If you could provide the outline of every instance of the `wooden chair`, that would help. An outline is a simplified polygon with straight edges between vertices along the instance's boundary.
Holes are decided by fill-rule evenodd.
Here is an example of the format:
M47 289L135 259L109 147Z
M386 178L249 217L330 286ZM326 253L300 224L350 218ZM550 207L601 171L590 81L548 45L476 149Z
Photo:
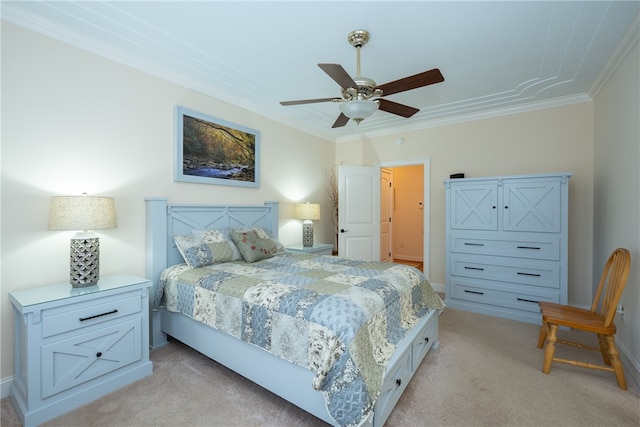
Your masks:
M623 369L615 343L616 326L613 321L616 312L616 308L625 286L630 268L630 254L628 250L623 248L618 248L610 256L606 264L595 296L590 310L546 302L539 302L543 323L539 333L538 348L542 348L546 339L543 367L542 371L547 375L550 370L552 361L588 368L614 372L619 386L623 390L627 389ZM601 352L605 365L596 365L580 361L554 358L555 342ZM596 333L600 347L593 347L570 341L557 339L557 331L560 326Z

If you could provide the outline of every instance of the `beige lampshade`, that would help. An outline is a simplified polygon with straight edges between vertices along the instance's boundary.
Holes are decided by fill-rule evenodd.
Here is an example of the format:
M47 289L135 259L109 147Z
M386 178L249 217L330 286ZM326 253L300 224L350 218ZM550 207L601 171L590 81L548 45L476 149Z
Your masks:
M312 220L321 220L320 209L320 205L318 204L304 203L300 203L295 205L294 214L295 219Z
M114 199L110 197L98 197L83 195L81 196L54 196L51 201L48 228L50 230L93 230L113 228L117 228L117 223L115 205Z

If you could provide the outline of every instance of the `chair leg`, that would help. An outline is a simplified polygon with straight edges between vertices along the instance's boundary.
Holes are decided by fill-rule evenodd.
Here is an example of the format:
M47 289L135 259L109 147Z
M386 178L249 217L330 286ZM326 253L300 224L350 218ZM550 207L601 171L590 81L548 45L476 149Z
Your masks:
M608 334L605 338L607 345L609 358L615 374L617 382L620 388L624 390L627 390L622 364L619 358L619 353L615 344L614 336Z
M538 340L537 347L541 349L543 346L547 336L547 326L545 322L543 322L539 332L539 336Z
M547 335L544 358L543 367L542 371L547 375L550 371L551 365L555 349L555 344L557 341L556 332L557 334L558 325L553 324L549 324L549 329Z
M608 345L604 335L598 333L598 337L600 349L603 359L604 363L609 366L612 364L609 355Z

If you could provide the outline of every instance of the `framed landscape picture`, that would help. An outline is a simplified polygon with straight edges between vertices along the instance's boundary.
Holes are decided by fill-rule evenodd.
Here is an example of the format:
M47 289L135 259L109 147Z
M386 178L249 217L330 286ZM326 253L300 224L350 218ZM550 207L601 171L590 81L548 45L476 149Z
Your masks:
M255 130L221 120L180 106L175 106L176 150L174 173L176 181L249 187L259 187L259 159L260 149L259 132Z

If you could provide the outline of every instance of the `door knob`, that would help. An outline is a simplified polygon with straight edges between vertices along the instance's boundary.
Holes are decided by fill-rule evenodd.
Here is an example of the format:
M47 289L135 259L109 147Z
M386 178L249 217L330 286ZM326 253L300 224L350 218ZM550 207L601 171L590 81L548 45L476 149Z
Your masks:
M340 231L340 233L344 233L349 231L341 228Z

